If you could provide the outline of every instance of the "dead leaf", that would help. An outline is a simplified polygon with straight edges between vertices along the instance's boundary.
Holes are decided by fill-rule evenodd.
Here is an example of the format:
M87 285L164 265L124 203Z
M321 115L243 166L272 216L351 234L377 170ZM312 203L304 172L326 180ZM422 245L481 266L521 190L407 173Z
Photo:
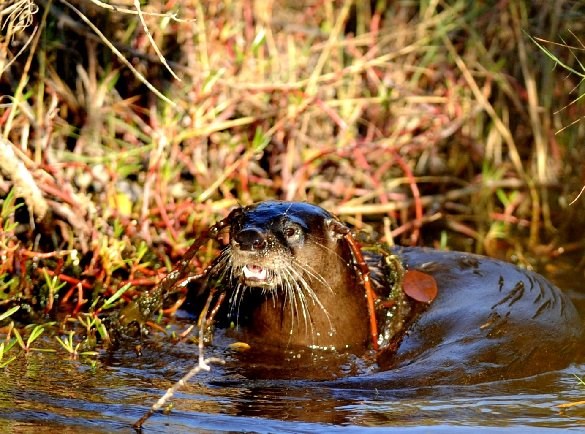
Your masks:
M408 270L405 274L403 284L403 290L407 295L417 301L430 303L436 298L438 291L436 280L429 274L416 270Z

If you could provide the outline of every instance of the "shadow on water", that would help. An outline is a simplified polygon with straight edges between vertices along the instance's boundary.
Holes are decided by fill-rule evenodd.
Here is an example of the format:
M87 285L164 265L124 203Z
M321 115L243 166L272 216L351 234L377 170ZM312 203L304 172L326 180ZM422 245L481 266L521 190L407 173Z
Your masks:
M516 432L520 429L535 432L582 430L585 426L585 405L562 409L560 404L585 400L585 387L580 385L574 375L585 375L585 363L574 364L564 370L511 381L494 382L470 386L447 386L390 390L379 388L371 381L359 382L309 382L297 380L246 380L240 375L232 357L222 349L220 341L205 355L228 358L227 366L213 365L210 372L202 372L178 392L172 400L171 414L156 413L143 427L146 433L171 432L175 433L228 431L273 432L390 430L406 432L450 432ZM101 358L95 369L76 361L70 361L61 353L32 353L16 360L0 373L0 432L71 433L135 432L130 426L196 363L197 347L191 343L170 344L164 339L148 338L141 358L128 349L120 350ZM575 285L583 279L566 278L562 280L553 279L573 296L581 314L585 318L585 298ZM173 325L183 330L190 321L178 318Z

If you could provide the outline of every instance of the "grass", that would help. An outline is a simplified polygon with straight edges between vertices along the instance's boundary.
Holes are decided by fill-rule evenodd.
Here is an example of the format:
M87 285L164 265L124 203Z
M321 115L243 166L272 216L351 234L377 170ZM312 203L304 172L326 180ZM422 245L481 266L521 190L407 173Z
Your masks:
M21 0L4 2L0 38L0 178L1 223L0 242L0 310L21 306L1 323L39 324L44 316L68 311L75 322L59 339L63 350L74 357L90 334L108 335L99 319L115 303L122 304L156 285L203 229L226 215L232 207L269 198L310 201L323 205L359 229L377 234L386 242L462 249L520 261L525 266L536 266L563 251L582 252L585 212L583 198L569 205L584 185L583 56L585 11L581 3L448 1L305 2L231 0L223 2L149 2L136 9L133 2L121 1L115 10L98 2L56 0L42 3ZM192 267L199 272L215 253L209 245Z

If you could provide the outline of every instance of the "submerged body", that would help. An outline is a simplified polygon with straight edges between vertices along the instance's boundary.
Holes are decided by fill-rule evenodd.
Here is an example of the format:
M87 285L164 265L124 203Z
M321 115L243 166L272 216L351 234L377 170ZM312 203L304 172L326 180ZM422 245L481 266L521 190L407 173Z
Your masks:
M396 351L386 354L382 353L378 359L381 368L392 372L386 379L410 385L445 384L467 384L524 377L563 368L576 359L583 336L582 321L570 299L557 288L537 273L521 269L509 263L477 255L420 248L399 248L395 251L409 268L415 268L430 274L436 279L439 289L438 295L425 312L418 316L403 337Z
M583 332L582 322L570 300L557 288L540 276L507 263L476 255L419 248L397 248L391 253L406 270L418 270L435 278L439 295L429 303L416 302L395 289L399 282L392 273L376 265L385 255L363 252L371 268L371 278L377 292L376 313L381 333L378 341L384 345L374 354L381 372L375 375L395 386L411 386L441 384L464 384L522 377L565 367L575 358ZM250 354L263 358L281 354L290 368L297 370L298 366L290 363L299 354L312 354L313 361L327 353L347 353L367 357L372 354L370 336L371 320L363 287L363 278L347 240L348 229L331 214L319 207L304 203L270 201L236 210L226 219L230 239L210 272L228 292L227 309L222 314L240 330L239 338L251 344ZM307 372L307 378L320 377Z

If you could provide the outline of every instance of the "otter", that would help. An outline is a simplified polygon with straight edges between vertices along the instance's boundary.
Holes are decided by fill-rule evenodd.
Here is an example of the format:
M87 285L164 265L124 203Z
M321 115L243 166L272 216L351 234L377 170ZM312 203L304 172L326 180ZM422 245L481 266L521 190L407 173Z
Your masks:
M229 230L228 242L207 271L207 280L225 292L227 302L219 315L219 324L235 324L242 339L256 349L260 347L282 352L303 350L371 355L376 346L375 359L382 377L408 386L441 384L466 384L523 377L566 367L576 357L583 334L583 324L573 304L565 294L540 275L505 262L478 255L413 247L360 250L368 267L376 299L375 312L370 312L356 256L348 240L349 228L333 215L319 206L300 202L267 201L235 209L218 228ZM433 300L418 302L401 290L404 274L412 270L422 272L436 280L438 294ZM379 326L377 342L371 342L371 318L373 314Z
M270 201L234 210L226 219L229 223L229 242L216 261L211 273L230 276L225 284L231 289L228 300L230 321L243 328L248 341L262 342L264 347L324 349L360 353L366 350L369 335L367 318L368 314L365 298L359 291L359 277L351 270L352 258L349 246L340 240L350 231L341 222L323 209L307 203Z
M191 277L200 284L190 296L192 303L200 308L200 333L210 324L252 347L242 355L246 375L256 378L302 378L312 380L337 378L336 385L359 383L359 387L385 388L464 384L513 379L561 369L582 358L583 323L570 299L541 275L505 262L478 255L416 247L360 247L349 228L333 215L319 206L300 202L266 201L238 208L199 237L158 287L125 307L112 322L112 330L123 334L136 323L143 323L190 273L190 262L208 237L224 243L221 252L203 272ZM365 362L367 376L348 375L355 364L348 368L347 362L356 361L360 375ZM326 367L326 360L344 364L341 370Z

